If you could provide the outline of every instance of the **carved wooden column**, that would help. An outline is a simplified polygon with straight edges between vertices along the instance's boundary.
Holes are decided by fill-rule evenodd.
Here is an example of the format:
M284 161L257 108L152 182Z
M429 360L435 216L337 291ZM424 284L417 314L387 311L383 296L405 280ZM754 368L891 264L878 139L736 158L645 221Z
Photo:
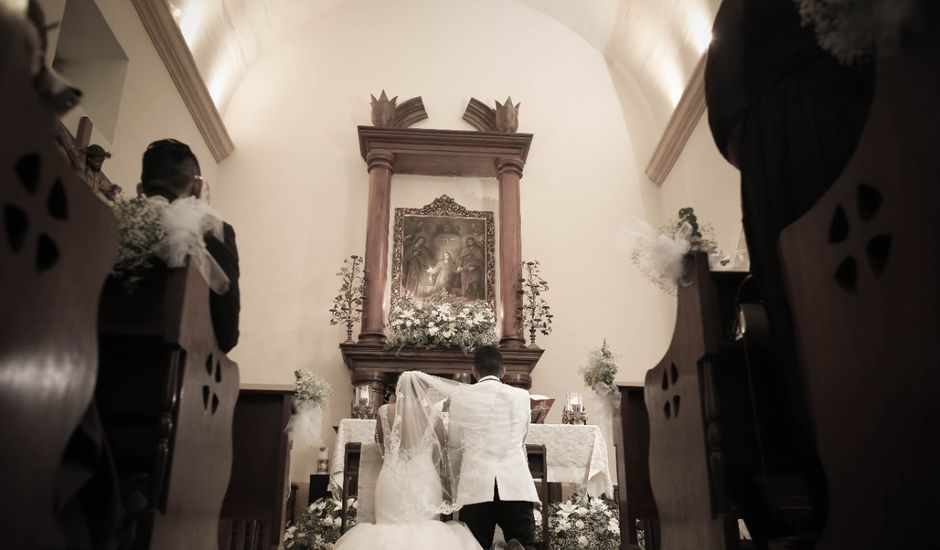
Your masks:
M525 341L522 335L520 325L516 315L522 300L518 292L519 281L522 277L521 266L522 257L521 244L520 184L524 163L521 158L502 158L497 160L497 176L499 188L499 220L500 300L503 310L501 347L523 347Z
M388 270L388 246L390 211L390 193L391 177L394 170L394 155L386 151L371 151L366 157L370 181L364 273L365 281L365 297L363 305L362 329L359 338L363 342L384 342L384 317L383 313L384 293Z

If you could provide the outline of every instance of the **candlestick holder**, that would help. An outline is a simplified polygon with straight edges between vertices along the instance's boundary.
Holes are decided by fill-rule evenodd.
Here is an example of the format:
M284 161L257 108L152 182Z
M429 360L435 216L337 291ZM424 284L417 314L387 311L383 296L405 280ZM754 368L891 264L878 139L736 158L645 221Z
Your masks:
M579 393L574 392L567 394L566 403L563 409L562 416L562 423L572 425L586 425L587 417L581 396Z
M371 388L367 385L359 385L354 387L354 395L351 407L351 417L357 419L375 419L375 407L372 401Z
M319 452L320 450L319 457L317 463L317 473L329 473L329 460L327 457L327 447L320 447Z

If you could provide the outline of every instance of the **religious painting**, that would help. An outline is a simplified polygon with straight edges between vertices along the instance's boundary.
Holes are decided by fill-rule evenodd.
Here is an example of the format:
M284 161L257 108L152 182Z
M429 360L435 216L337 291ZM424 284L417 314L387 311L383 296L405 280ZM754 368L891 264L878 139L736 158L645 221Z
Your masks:
M397 208L395 212L394 240L392 274L392 305L396 304L403 298L420 301L431 296L446 294L446 300L456 303L486 301L495 307L495 233L493 213L486 211L468 211L445 194L423 208Z

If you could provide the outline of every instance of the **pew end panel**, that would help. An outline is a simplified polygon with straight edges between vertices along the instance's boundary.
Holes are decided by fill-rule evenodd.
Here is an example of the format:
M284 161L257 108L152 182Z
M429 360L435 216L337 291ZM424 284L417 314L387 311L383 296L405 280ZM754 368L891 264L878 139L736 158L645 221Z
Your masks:
M871 112L852 159L829 191L806 214L783 231L779 243L787 292L793 314L796 343L817 445L829 487L829 515L818 548L936 548L935 516L940 507L940 447L936 442L940 427L940 366L936 341L940 333L937 238L940 233L940 155L936 154L940 136L940 33L935 32L926 42L906 44L902 52L878 61L875 92Z
M54 142L57 117L35 93L26 59L18 54L23 50L21 29L12 27L10 18L0 21L0 93L4 125L7 130L0 139L0 347L0 439L4 448L0 455L0 484L5 492L0 510L0 546L7 548L50 548L67 544L58 514L77 497L75 486L63 494L60 477L64 453L92 401L97 367L97 341L94 330L101 287L117 252L116 223L108 208L80 181Z
M193 264L182 268L153 271L134 295L128 296L117 282L109 282L102 300L99 330L102 351L101 376L97 395L122 481L145 479L144 485L151 512L143 521L138 544L150 548L214 548L218 546L218 521L232 466L232 421L239 388L238 368L216 345L209 312L209 288Z

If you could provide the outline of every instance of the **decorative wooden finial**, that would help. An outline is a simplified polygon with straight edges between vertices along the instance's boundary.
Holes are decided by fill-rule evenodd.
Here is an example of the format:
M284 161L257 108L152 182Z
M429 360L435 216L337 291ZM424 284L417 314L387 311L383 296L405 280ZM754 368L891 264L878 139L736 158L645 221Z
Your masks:
M386 93L383 89L378 99L370 93L372 110L371 117L374 127L385 127L406 128L417 122L428 118L421 97L411 98L400 105L396 104L398 95L389 100Z
M506 133L515 133L518 128L518 116L519 104L514 105L509 97L503 105L496 101L496 110L475 98L471 98L462 118L481 132Z
M396 108L397 96L389 100L383 88L378 100L371 94L371 104L372 110L371 117L373 125L377 127L386 127L391 126L394 121L395 110Z
M513 105L511 98L509 96L504 104L500 104L500 102L496 101L496 111L495 124L497 132L504 133L515 133L518 128L518 114L520 103Z

